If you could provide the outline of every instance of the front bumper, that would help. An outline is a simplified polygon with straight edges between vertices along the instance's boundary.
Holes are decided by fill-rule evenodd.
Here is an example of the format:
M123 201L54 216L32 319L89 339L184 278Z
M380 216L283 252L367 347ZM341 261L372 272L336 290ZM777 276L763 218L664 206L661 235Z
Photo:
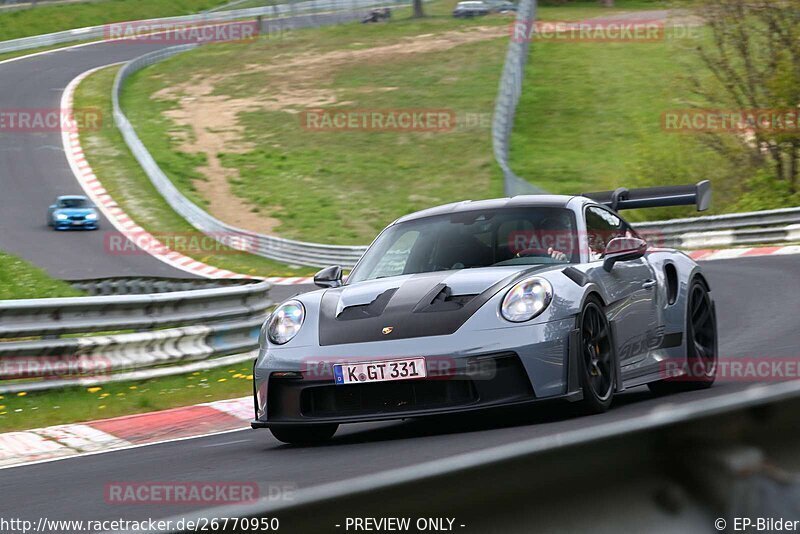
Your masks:
M81 221L75 221L67 220L65 221L54 221L53 225L56 230L98 230L98 221L89 221L85 220Z
M310 373L298 372L290 378L273 376L279 369L263 369L256 366L254 386L254 405L256 417L251 423L252 428L262 428L319 423L348 423L424 417L448 414L474 412L556 400L576 401L582 398L577 376L577 332L564 329L557 338L516 349L466 356L453 361L453 370L446 376L431 374L431 361L428 362L429 375L427 379L358 384L336 385L331 377L310 376ZM556 373L559 378L544 387L543 377L549 372Z

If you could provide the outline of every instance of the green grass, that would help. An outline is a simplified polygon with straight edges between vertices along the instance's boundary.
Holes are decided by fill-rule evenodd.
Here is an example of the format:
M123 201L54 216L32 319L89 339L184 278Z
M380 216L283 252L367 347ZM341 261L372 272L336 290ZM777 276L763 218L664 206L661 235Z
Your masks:
M379 230L397 216L438 203L500 194L501 184L492 161L490 130L486 127L461 128L447 133L349 132L316 132L303 129L296 114L256 109L239 114L239 123L245 126L244 141L254 148L243 153L221 152L223 165L237 170L240 177L231 183L236 194L281 220L276 232L283 237L344 244L362 244L370 241ZM193 185L204 178L197 168L206 162L205 154L183 153L174 134L181 129L163 114L178 103L157 101L150 95L194 76L225 76L225 81L216 85L215 93L234 98L250 98L281 79L282 73L250 73L243 65L275 62L275 56L286 57L340 50L353 50L397 43L402 38L476 26L508 26L510 18L492 17L477 21L456 21L447 15L451 6L443 2L428 9L434 15L421 21L396 17L391 23L374 25L350 24L310 31L296 31L277 40L231 45L219 45L179 56L136 75L127 83L122 102L142 139L167 174L184 193L202 206L205 202ZM347 108L393 109L418 108L450 109L460 116L487 117L491 114L507 38L499 37L447 50L344 64L313 84L316 88L336 91L338 100L348 102ZM397 88L389 91L372 90L385 87Z
M94 74L83 81L77 89L73 107L99 109L105 119L102 129L81 131L81 143L88 161L104 186L124 211L143 227L155 235L198 235L198 231L172 210L147 177L131 154L111 119L111 90L114 77L119 67L109 67ZM314 269L288 267L261 257L223 248L221 253L205 253L193 250L182 252L202 262L239 273L257 276L270 276L274 275L295 276L310 274Z
M28 429L54 425L80 422L154 411L218 400L241 397L252 394L252 367L244 363L222 368L148 380L107 384L94 388L76 387L47 391L0 395L0 432Z
M616 43L534 42L511 141L511 165L517 174L548 191L565 194L614 189L621 186L644 186L692 183L709 178L715 186L714 212L734 211L750 176L704 145L698 135L669 133L662 130L661 117L666 110L685 109L695 100L688 89L687 72L702 72L692 48L708 35L700 28L694 38L670 39L655 43ZM686 208L632 213L632 219L690 216L693 210Z
M239 174L230 181L234 193L280 221L274 232L288 238L343 244L367 244L379 230L398 216L437 204L463 199L499 196L502 191L501 177L493 160L489 124L508 40L505 34L493 39L457 46L448 50L424 52L390 58L369 58L341 65L305 86L332 92L351 109L433 108L453 110L458 117L482 118L483 127L460 127L448 133L346 132L321 132L302 129L297 115L283 111L253 109L240 112L236 120L245 128L242 139L251 149L239 152L221 150L218 155L223 165ZM206 153L183 153L179 148L187 130L166 117L165 112L178 107L178 97L169 102L152 98L155 93L189 80L215 79L215 97L270 99L269 85L279 85L288 72L253 71L248 65L280 64L283 58L320 54L338 50L357 50L401 42L403 38L482 26L508 27L511 17L492 16L470 21L454 20L450 15L454 1L427 4L428 17L417 21L396 13L391 23L371 25L349 24L315 30L293 32L276 39L242 44L224 44L184 54L139 73L127 82L122 102L145 144L179 189L199 205L208 204L194 186L205 178L198 169L207 163ZM582 3L577 6L542 8L539 16L546 19L578 19L610 12L593 4ZM620 8L654 8L664 4L650 2L621 3Z
M0 41L84 27L118 22L183 15L197 13L224 4L225 0L96 0L88 2L55 4L9 10L0 10Z
M0 252L0 300L41 298L52 297L70 297L83 295L83 293L73 288L69 284L52 278L44 271L19 258Z

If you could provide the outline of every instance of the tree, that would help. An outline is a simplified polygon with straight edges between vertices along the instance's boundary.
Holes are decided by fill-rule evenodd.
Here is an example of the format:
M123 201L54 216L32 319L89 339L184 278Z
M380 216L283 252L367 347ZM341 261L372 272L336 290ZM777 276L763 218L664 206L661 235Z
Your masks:
M693 91L701 97L707 107L730 110L767 110L795 112L794 131L788 123L779 128L764 128L756 125L745 135L738 135L732 140L730 135L708 133L706 140L712 148L724 154L740 158L744 155L757 165L769 165L777 180L787 185L792 195L798 191L798 176L800 172L800 129L797 124L797 114L800 110L800 12L796 1L758 0L705 0L700 12L710 30L710 39L696 48L699 57L710 76L691 76Z

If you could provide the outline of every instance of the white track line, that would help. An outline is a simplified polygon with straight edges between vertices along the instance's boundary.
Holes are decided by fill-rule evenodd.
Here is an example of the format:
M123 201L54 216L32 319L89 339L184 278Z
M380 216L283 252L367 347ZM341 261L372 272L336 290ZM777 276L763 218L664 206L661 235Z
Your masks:
M141 250L172 267L201 277L214 279L235 276L246 278L252 277L217 268L197 261L189 257L169 249L154 236L139 226L122 210L105 189L86 160L80 142L78 133L70 131L69 125L62 123L62 142L66 158L75 178L89 197L97 206L111 224L124 236L135 236L139 241L150 244ZM61 112L68 116L72 115L74 93L78 85L88 76L102 69L120 63L115 63L94 68L84 72L73 79L63 91L61 101Z
M154 236L135 223L133 219L125 213L107 192L87 161L81 145L78 133L69 131L69 127L65 125L62 129L62 142L67 160L75 178L87 194L103 213L107 220L124 236L135 236L139 242L148 243L148 247L140 249L155 258L175 268L201 277L214 279L229 278L256 278L205 264L168 248ZM62 93L61 104L62 113L68 116L72 114L74 94L77 87L84 79L97 71L121 63L115 63L94 68L79 75L70 82ZM313 284L313 277L269 277L264 279L277 285Z

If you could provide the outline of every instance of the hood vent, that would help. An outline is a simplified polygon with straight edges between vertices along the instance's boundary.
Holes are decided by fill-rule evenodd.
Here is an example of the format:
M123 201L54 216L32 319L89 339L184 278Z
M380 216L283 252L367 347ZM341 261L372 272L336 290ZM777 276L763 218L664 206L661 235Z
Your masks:
M386 291L377 296L371 303L362 305L357 305L346 307L337 314L336 319L341 321L363 319L373 317L379 317L384 311L389 302L397 290L397 287Z
M426 295L414 309L413 312L418 313L435 312L452 311L460 309L478 295L473 294L452 296L452 289L448 286L444 284L438 284L431 292Z

